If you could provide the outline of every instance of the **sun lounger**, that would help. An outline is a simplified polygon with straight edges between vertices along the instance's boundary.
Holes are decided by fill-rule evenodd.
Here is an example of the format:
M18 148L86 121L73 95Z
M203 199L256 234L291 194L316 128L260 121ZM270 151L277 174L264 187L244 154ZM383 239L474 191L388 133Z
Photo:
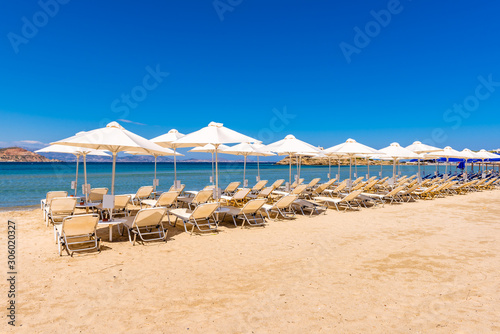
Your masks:
M303 216L304 214L305 216L305 211L309 211L310 212L309 217L311 217L314 213L319 214L322 212L326 213L327 207L328 206L324 203L320 203L312 200L301 199L297 199L292 203L292 207L296 210L300 210Z
M181 184L179 188L176 188L175 185L172 185L169 190L169 192L174 191L178 192L179 194L180 195L181 195L185 188L185 184Z
M336 188L332 189L325 189L325 191L323 191L331 197L334 195L338 196L347 186L347 181L349 180L343 180Z
M328 205L334 205L336 208L338 212L339 210L339 206L345 206L345 212L348 208L350 209L354 209L354 205L359 207L359 202L356 198L361 194L362 190L358 190L352 192L348 194L343 198L335 198L322 196L313 198L316 202L320 203L324 203Z
M240 206L243 205L243 204L246 199L247 195L249 195L252 189L248 188L242 188L237 191L233 196L221 196L221 201L223 201L228 205Z
M170 191L168 192L163 192L157 200L150 199L142 200L141 203L141 209L143 206L154 207L163 207L167 208L176 207L177 205L177 199L179 195L179 192L175 191Z
M72 256L76 252L80 252L94 250L94 249L100 252L100 239L96 235L96 230L99 219L99 215L95 214L87 214L85 215L68 216L64 218L61 224L56 224L56 232L58 239L58 247L60 257L63 249L66 251L68 255ZM85 245L88 247L81 247Z
M167 211L168 219L170 224L170 215L174 215L176 218L173 226L175 226L178 218L182 220L184 225L185 232L188 233L193 234L195 227L201 232L213 232L217 231L217 221L214 216L214 212L218 209L220 203L214 202L212 203L207 203L198 205L194 210L184 209L174 209ZM191 232L188 232L186 224L192 225ZM214 221L214 223L209 222L211 217ZM202 229L201 226L207 226L207 229ZM206 221L206 224L201 222Z
M292 207L292 203L297 199L298 195L286 195L278 200L275 204L264 204L262 208L266 213L269 219L271 219L271 213L276 213L276 218L277 220L280 216L286 219L288 218L292 218L295 216L295 212Z
M307 190L312 190L318 183L321 179L322 178L314 178L314 179L310 181L310 182L306 187Z
M46 198L42 201L42 205L41 205L44 216L44 221L46 222L46 226L48 226L49 220L48 222L48 217L50 210L50 204L53 198L58 197L67 197L67 191L51 191L46 194Z
M116 195L114 198L114 207L111 214L112 216L121 215L127 216L129 215L129 211L127 209L131 196L129 195ZM102 208L102 204L100 204L96 206L97 209L100 213L102 219L104 211L109 211Z
M279 179L275 181L271 186L273 189L277 189L278 188L283 184L285 180L283 179Z
M266 187L263 189L257 194L248 194L247 197L250 198L254 199L261 198L265 198L267 199L271 194L274 189L273 185L268 187Z
M257 182L251 190L252 193L256 193L262 190L268 182L267 180L261 180Z
M163 207L156 207L154 208L148 208L140 210L135 217L127 217L125 222L123 224L127 230L130 241L134 246L138 235L143 243L156 240L161 240L166 241L168 231L163 225L162 221L167 209ZM132 241L132 233L134 237ZM148 236L148 238L144 237Z
M141 200L147 199L151 194L153 191L153 186L143 186L141 187L140 187L136 193L137 194L129 194L131 197L131 201L133 204L137 204L139 205Z
M200 191L193 196L191 197L178 197L178 201L182 202L183 204L187 204L187 206L191 209L200 204L206 203L211 199L213 194L213 190L209 189L205 190Z
M266 224L266 221L264 217L260 212L262 206L266 203L266 199L255 199L246 203L242 208L232 207L223 207L230 210L226 213L232 217L234 225L237 226L237 219L241 219L242 223L241 227L243 228L244 224L247 223L254 226L259 225L261 226Z
M89 202L102 202L103 198L103 196L107 194L108 192L108 188L93 188L92 190L91 188L88 198Z
M229 196L233 195L238 188L241 183L242 182L231 182L225 189L222 193L227 196Z

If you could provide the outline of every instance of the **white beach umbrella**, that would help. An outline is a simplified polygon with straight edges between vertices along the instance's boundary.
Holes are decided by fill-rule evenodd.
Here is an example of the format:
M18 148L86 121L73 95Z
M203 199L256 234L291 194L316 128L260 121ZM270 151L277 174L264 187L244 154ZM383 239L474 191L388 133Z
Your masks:
M410 159L419 158L420 156L410 150L400 146L399 143L395 142L389 145L389 146L379 150L380 153L384 154L388 157L390 157L393 161L393 179L395 182L396 178L396 162L402 159Z
M178 147L176 143L173 143L177 140L185 136L184 134L180 133L175 129L170 129L167 133L151 139L151 141L163 147L172 149L175 153L177 148ZM176 171L176 156L178 155L174 155L174 185L177 180Z
M420 141L416 141L412 144L406 147L406 149L419 154L420 153L428 153L433 152L440 151L443 149L429 145L420 142Z
M303 152L318 153L319 151L316 147L312 145L298 139L294 136L290 134L283 139L276 142L270 144L266 146L266 150L276 153L279 155L289 155L289 184L291 184L291 160L292 156L299 152Z
M443 149L443 150L432 152L425 154L425 157L437 157L446 158L446 165L445 174L448 174L447 173L449 158L456 158L463 159L464 157L462 153L458 151L453 149L449 146L448 146Z
M358 156L362 156L371 155L379 153L378 151L370 147L357 142L353 139L349 139L343 143L335 146L326 150L328 153L342 154L349 157L350 163L350 168L349 179L353 180L352 179L352 158Z
M467 148L466 148L459 152L463 155L464 160L465 158L465 162L466 164L468 160L477 159L481 159L481 156L475 152L474 152Z
M263 152L265 152L271 156L276 154L266 150L266 145L263 145L261 141L258 141L253 143L253 146L259 150ZM260 162L259 160L260 156L257 156L258 177L258 180L260 180Z
M257 140L255 139L237 132L228 128L224 127L222 123L211 122L208 126L187 135L173 142L179 147L184 147L203 146L207 144L212 144L215 148L215 172L217 193L216 197L218 197L218 190L219 186L218 181L218 154L220 145L225 144L247 142L254 142Z
M271 156L276 155L268 151L267 152L263 150L263 146L260 147L256 145L249 143L241 143L231 147L221 150L221 153L233 155L238 155L244 157L244 164L243 183L245 183L246 177L246 164L248 156ZM260 179L260 172L259 177Z
M182 154L174 151L167 148L163 148L167 151L163 153L143 153L137 152L125 151L125 153L133 155L150 155L154 157L154 179L153 184L154 190L156 193L157 181L157 158L160 156L174 156L174 160L176 156L185 156Z
M116 157L118 152L126 151L147 153L151 154L158 153L162 154L162 153L166 152L164 148L148 140L125 129L116 122L110 122L106 127L88 131L50 144L58 144L70 146L75 146L106 150L111 152L113 157L112 170L111 195L112 193L114 196L114 187L116 163Z
M99 156L111 156L102 150L96 150L87 148L71 146L59 145L50 145L34 152L41 153L57 153L72 154L76 156L76 167L75 190L75 195L76 197L78 186L78 180L79 158L81 156L83 156L84 168L84 176L85 186L87 183L86 160L86 155Z
M484 172L485 166L484 161L486 160L493 159L497 159L500 157L497 155L489 152L484 149L482 149L477 153L481 158L479 159L482 159L483 170Z
M215 179L214 170L214 155L216 150L215 146L211 144L207 144L207 145L196 147L188 151L188 152L207 153L211 153L212 175L212 183L213 183ZM223 144L219 145L218 150L220 152L224 150L229 148L229 146Z
M440 151L443 149L429 145L423 143L419 141L415 141L410 145L405 148L407 149L418 154L428 153L433 152ZM420 162L421 158L418 158L418 172L420 176L420 170Z
M339 153L335 151L340 148L344 143L342 143L337 145L336 145L324 150L323 151L322 153L326 155L335 159L337 159L338 163L338 176L340 180L340 161L343 159L349 158L349 156L342 153Z
M312 159L328 159L329 170L328 175L329 180L331 177L331 158L333 158L329 155L327 155L323 152L325 151L324 149L322 150L316 154L312 156Z

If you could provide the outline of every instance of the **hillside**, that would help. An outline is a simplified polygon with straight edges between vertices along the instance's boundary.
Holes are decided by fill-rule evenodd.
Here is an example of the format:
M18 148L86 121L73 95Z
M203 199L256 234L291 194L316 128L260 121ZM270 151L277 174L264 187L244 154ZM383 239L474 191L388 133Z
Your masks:
M19 147L10 147L8 148L4 148L0 149L0 162L57 162L58 160L49 159L38 154Z
M302 165L328 165L328 158L317 158L313 159L309 157L302 157L301 162ZM392 165L392 161L383 161L377 160L379 161L370 160L370 165L381 165L379 164L388 165ZM289 157L286 157L276 163L278 165L289 165ZM362 159L358 158L356 163L359 165L366 165L367 163L366 159ZM349 159L344 159L340 161L340 165L349 165ZM338 160L331 158L331 165L338 165ZM292 157L292 164L296 164L296 157ZM355 164L354 158L351 164Z

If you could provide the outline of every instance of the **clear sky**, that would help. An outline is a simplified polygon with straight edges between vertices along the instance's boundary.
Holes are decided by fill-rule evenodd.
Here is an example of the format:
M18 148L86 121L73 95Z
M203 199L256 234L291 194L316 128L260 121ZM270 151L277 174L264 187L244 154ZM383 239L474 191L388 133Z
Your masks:
M498 40L500 3L495 1L431 0L371 1L249 0L165 1L27 0L4 2L0 17L1 26L0 99L0 147L31 140L46 143L70 136L79 131L90 130L117 119L126 128L147 138L155 137L174 128L186 134L216 121L267 143L281 139L289 133L312 144L328 147L352 138L378 149L396 141L405 146L418 139L443 147L449 145L457 149L500 148L500 44Z

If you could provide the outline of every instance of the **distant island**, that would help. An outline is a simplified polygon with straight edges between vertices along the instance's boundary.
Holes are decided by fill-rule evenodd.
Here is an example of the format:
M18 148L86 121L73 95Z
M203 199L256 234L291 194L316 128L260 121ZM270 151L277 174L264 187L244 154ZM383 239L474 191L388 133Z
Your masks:
M43 156L20 147L10 147L6 148L0 148L0 162L61 162L56 159L50 159Z
M76 162L76 156L72 154L54 153L46 153L38 154L27 149L19 147L10 147L6 148L0 148L0 162ZM150 162L154 162L154 157L146 155L126 155L117 157L117 162L143 163ZM112 162L112 156L92 156L88 155L85 160L88 162ZM198 159L194 158L186 159L181 159L177 158L177 163L211 163L211 159ZM158 157L157 162L160 163L173 163L173 157ZM219 157L218 161L221 163L243 163L243 160L230 160ZM248 163L255 163L255 161L248 161ZM82 162L82 158L80 156L80 162ZM261 163L266 163L265 161L261 161Z

